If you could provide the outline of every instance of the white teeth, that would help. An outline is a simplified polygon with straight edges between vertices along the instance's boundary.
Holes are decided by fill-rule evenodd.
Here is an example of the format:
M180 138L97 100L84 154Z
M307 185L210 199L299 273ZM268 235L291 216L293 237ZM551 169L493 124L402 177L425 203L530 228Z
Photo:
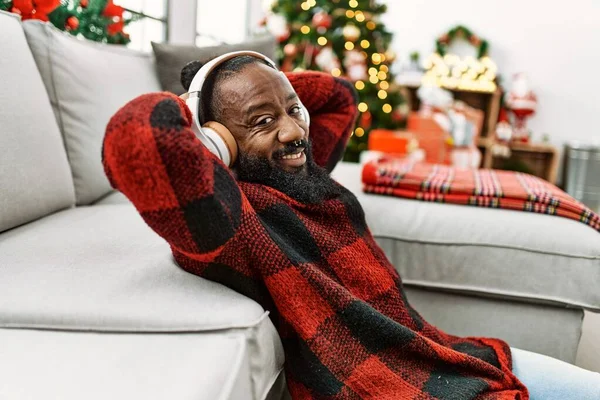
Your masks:
M302 156L302 152L300 152L300 153L288 155L282 157L282 159L297 159L301 157Z

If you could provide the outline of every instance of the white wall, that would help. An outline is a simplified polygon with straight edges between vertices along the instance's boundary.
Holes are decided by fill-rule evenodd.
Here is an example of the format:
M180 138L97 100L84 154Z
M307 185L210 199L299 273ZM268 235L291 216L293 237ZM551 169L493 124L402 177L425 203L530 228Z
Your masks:
M482 2L473 0L453 0L403 1L387 0L388 11L382 19L388 29L395 34L393 48L400 55L406 56L412 51L420 51L422 59L434 50L435 38L458 24L466 25L476 34L490 42L490 53L506 83L510 83L510 77L517 72L526 72L539 101L537 114L530 119L529 126L534 132L534 140L541 138L542 133L550 133L552 142L559 145L570 140L600 140L600 2L596 0L579 0L571 2L551 2L539 0L511 0Z

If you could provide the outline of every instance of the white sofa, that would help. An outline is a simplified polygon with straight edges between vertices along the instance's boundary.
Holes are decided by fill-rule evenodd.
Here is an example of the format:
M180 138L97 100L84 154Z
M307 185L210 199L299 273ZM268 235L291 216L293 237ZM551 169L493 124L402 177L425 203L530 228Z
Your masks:
M20 22L14 15L0 12L0 247L0 399L85 399L126 398L163 399L278 399L286 396L281 342L267 312L255 302L223 286L184 272L173 262L168 246L144 224L132 205L121 194L113 192L103 174L100 155L104 126L116 109L138 94L160 90L152 57L116 47L81 41L38 21ZM427 203L362 194L358 165L340 164L333 175L357 194L374 234L403 276L410 300L427 319L454 334L499 336L513 345L574 362L584 309L600 310L600 235L585 225L558 217Z

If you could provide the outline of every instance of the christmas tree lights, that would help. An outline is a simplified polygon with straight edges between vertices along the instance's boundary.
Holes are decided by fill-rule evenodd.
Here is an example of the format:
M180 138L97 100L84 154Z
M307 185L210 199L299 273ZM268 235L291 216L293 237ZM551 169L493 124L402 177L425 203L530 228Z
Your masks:
M349 161L358 161L360 152L366 150L370 130L374 128L397 129L404 127L408 109L405 99L394 79L389 66L395 61L395 55L389 48L393 36L378 19L386 11L386 7L373 0L308 0L300 2L292 0L274 0L269 8L271 12L262 23L280 42L278 57L282 69L287 71L302 70L320 70L353 82L359 96L358 108L360 116L343 158Z

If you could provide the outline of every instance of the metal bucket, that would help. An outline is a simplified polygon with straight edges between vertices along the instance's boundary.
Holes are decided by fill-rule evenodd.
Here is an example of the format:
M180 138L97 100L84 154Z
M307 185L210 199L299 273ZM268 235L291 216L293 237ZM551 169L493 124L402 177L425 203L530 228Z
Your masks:
M565 145L565 165L563 179L566 192L595 211L600 213L600 145L596 144L586 144L578 142L571 142Z

